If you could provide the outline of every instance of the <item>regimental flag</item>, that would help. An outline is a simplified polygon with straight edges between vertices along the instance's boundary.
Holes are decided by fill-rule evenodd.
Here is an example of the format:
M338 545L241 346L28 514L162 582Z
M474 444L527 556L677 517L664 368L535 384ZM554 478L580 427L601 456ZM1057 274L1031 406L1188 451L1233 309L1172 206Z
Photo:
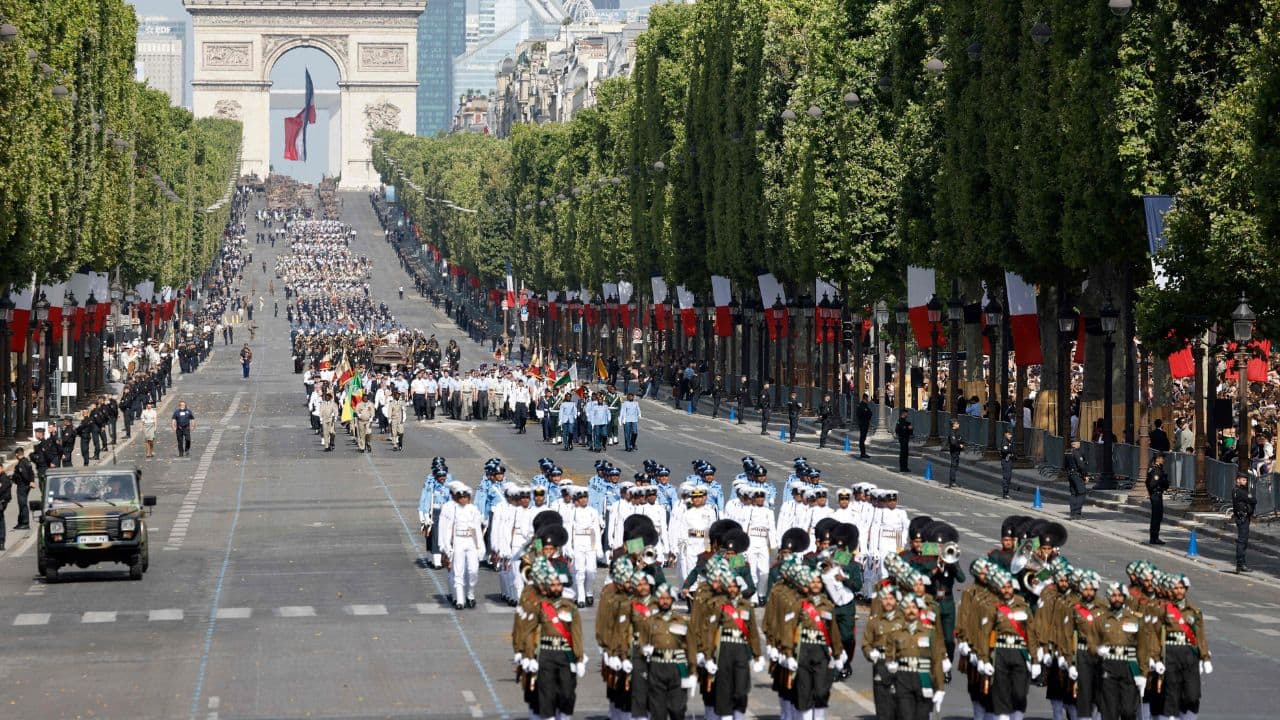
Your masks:
M300 134L302 139L302 150L301 159L304 163L307 159L307 135L306 126L316 122L316 112L314 102L314 92L312 80L308 68L305 72L305 99L303 108L297 115L285 118L285 138L284 159L298 162L297 140Z
M571 380L570 372L566 370L558 376L553 384L553 388L560 388L569 384Z
M346 423L350 422L354 419L353 404L351 398L345 395L341 413L341 422Z
M540 372L541 360L541 353L540 348L535 348L534 352L529 363L530 373Z
M595 373L597 381L607 381L609 375L607 367L601 355L597 354L595 360Z

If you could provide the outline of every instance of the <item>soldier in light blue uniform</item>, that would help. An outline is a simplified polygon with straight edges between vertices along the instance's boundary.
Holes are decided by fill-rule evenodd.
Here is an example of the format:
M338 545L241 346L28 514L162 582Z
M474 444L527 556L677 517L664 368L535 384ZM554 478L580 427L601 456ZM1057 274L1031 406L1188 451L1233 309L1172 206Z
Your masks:
M697 478L707 491L707 504L716 508L718 513L722 513L724 506L724 498L722 488L716 478L716 468L705 460L700 459L693 462L694 468Z
M679 493L678 488L670 483L670 471L666 466L658 465L654 471L654 475L655 485L658 491L658 500L665 508L669 517L673 509L679 498Z
M553 483L549 480L547 475L555 466L553 461L550 458L544 457L538 460L538 462L541 472L533 476L530 482L530 487L531 491L539 487L543 488L549 498L558 496L558 490L552 487Z
M805 479L809 467L807 459L803 457L798 457L794 459L793 472L788 475L784 490L787 496L790 496L795 486L799 486L803 489L807 484Z
M753 456L747 456L742 459L744 472L737 475L734 480L744 482L748 488L760 490L764 492L766 500L766 506L774 510L777 493L777 489L767 481L767 471Z
M441 554L437 535L439 514L442 506L449 501L451 496L447 485L454 481L449 472L444 457L433 457L431 474L425 479L419 505L420 528L424 532L428 551L430 552L432 565L437 568L441 566Z
M601 517L605 515L607 507L607 482L604 475L607 462L601 459L595 462L596 474L588 480L588 488L589 506L597 510Z
M495 483L493 479L493 470L502 463L499 458L494 457L489 459L484 466L484 475L477 485L474 501L476 507L480 514L483 523L487 525L492 509L501 500L501 482Z

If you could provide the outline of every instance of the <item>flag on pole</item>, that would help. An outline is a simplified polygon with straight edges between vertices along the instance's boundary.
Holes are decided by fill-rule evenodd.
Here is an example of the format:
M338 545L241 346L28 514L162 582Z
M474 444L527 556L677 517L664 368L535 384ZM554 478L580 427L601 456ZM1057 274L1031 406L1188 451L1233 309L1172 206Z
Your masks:
M694 294L681 285L676 288L677 297L681 312L681 319L685 337L695 337L697 332L696 313L694 306Z
M9 325L10 335L9 346L10 353L24 353L29 327L29 322L33 303L37 290L34 272L31 285L24 288L13 287L10 298L14 303L13 318Z
M713 300L716 310L714 325L716 336L721 337L729 337L733 335L733 326L732 313L729 306L732 299L731 290L731 284L729 278L712 274L711 281Z
M927 305L936 292L935 269L909 266L907 272L909 321L915 336L917 346L922 349L929 349L932 345L931 329L928 320L928 310Z
M607 381L609 377L608 369L602 357L597 353L595 360L595 373L597 381Z
M669 330L672 326L670 310L667 304L668 288L664 278L660 275L655 275L650 278L653 297L653 306L655 327L659 331Z
M765 273L758 276L758 282L762 303L765 311L767 332L770 340L776 340L779 334L789 337L789 310L785 307L775 312L772 305L780 303L785 306L787 302L785 291L781 284L772 273Z
M514 281L512 270L512 266L509 258L506 262L506 295L507 307L513 310L517 308Z
M1005 281L1008 304L1008 314L1015 355L1015 364L1021 367L1043 364L1036 294L1035 288L1015 273L1005 272Z
M301 160L305 162L307 158L307 135L306 126L316 122L316 112L314 104L314 91L311 77L308 68L305 72L305 94L304 107L297 115L285 118L285 138L284 159L294 161L300 160L297 148L297 139L301 134L302 142Z

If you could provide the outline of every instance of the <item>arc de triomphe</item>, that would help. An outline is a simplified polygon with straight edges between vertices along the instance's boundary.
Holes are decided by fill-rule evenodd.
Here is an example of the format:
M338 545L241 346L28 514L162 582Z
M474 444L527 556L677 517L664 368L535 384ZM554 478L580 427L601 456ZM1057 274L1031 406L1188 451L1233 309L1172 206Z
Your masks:
M183 0L192 17L194 54L193 109L197 117L220 116L240 120L244 127L242 172L266 177L273 161L279 167L283 159L270 157L270 136L284 129L270 127L271 72L277 60L287 52L300 47L316 48L330 57L339 70L338 97L318 97L318 112L332 111L335 115L329 140L331 173L341 173L341 185L350 189L377 185L368 139L375 129L390 128L413 134L416 120L417 21L427 0ZM337 163L332 150L339 148Z

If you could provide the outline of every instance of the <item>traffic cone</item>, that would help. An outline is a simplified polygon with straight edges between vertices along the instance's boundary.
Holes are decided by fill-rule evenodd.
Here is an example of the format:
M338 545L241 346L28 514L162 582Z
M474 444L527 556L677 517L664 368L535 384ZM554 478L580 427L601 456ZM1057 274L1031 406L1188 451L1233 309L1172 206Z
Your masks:
M1190 535L1187 553L1187 557L1192 558L1198 557L1198 548L1196 530L1192 528Z
M927 461L926 466L924 473L924 481L932 481L933 477L932 463Z
M1032 508L1035 509L1042 509L1043 505L1041 495L1041 491L1039 487L1036 487Z
M694 402L690 401L687 404L687 414L692 415L693 413L693 403Z
M735 408L731 406L729 410L729 416L728 418L730 422L736 422L737 418L736 417L736 412Z
M847 453L851 451L851 444L849 436L845 436L843 446L843 451Z
M785 441L786 439L786 426L780 428L779 439Z

